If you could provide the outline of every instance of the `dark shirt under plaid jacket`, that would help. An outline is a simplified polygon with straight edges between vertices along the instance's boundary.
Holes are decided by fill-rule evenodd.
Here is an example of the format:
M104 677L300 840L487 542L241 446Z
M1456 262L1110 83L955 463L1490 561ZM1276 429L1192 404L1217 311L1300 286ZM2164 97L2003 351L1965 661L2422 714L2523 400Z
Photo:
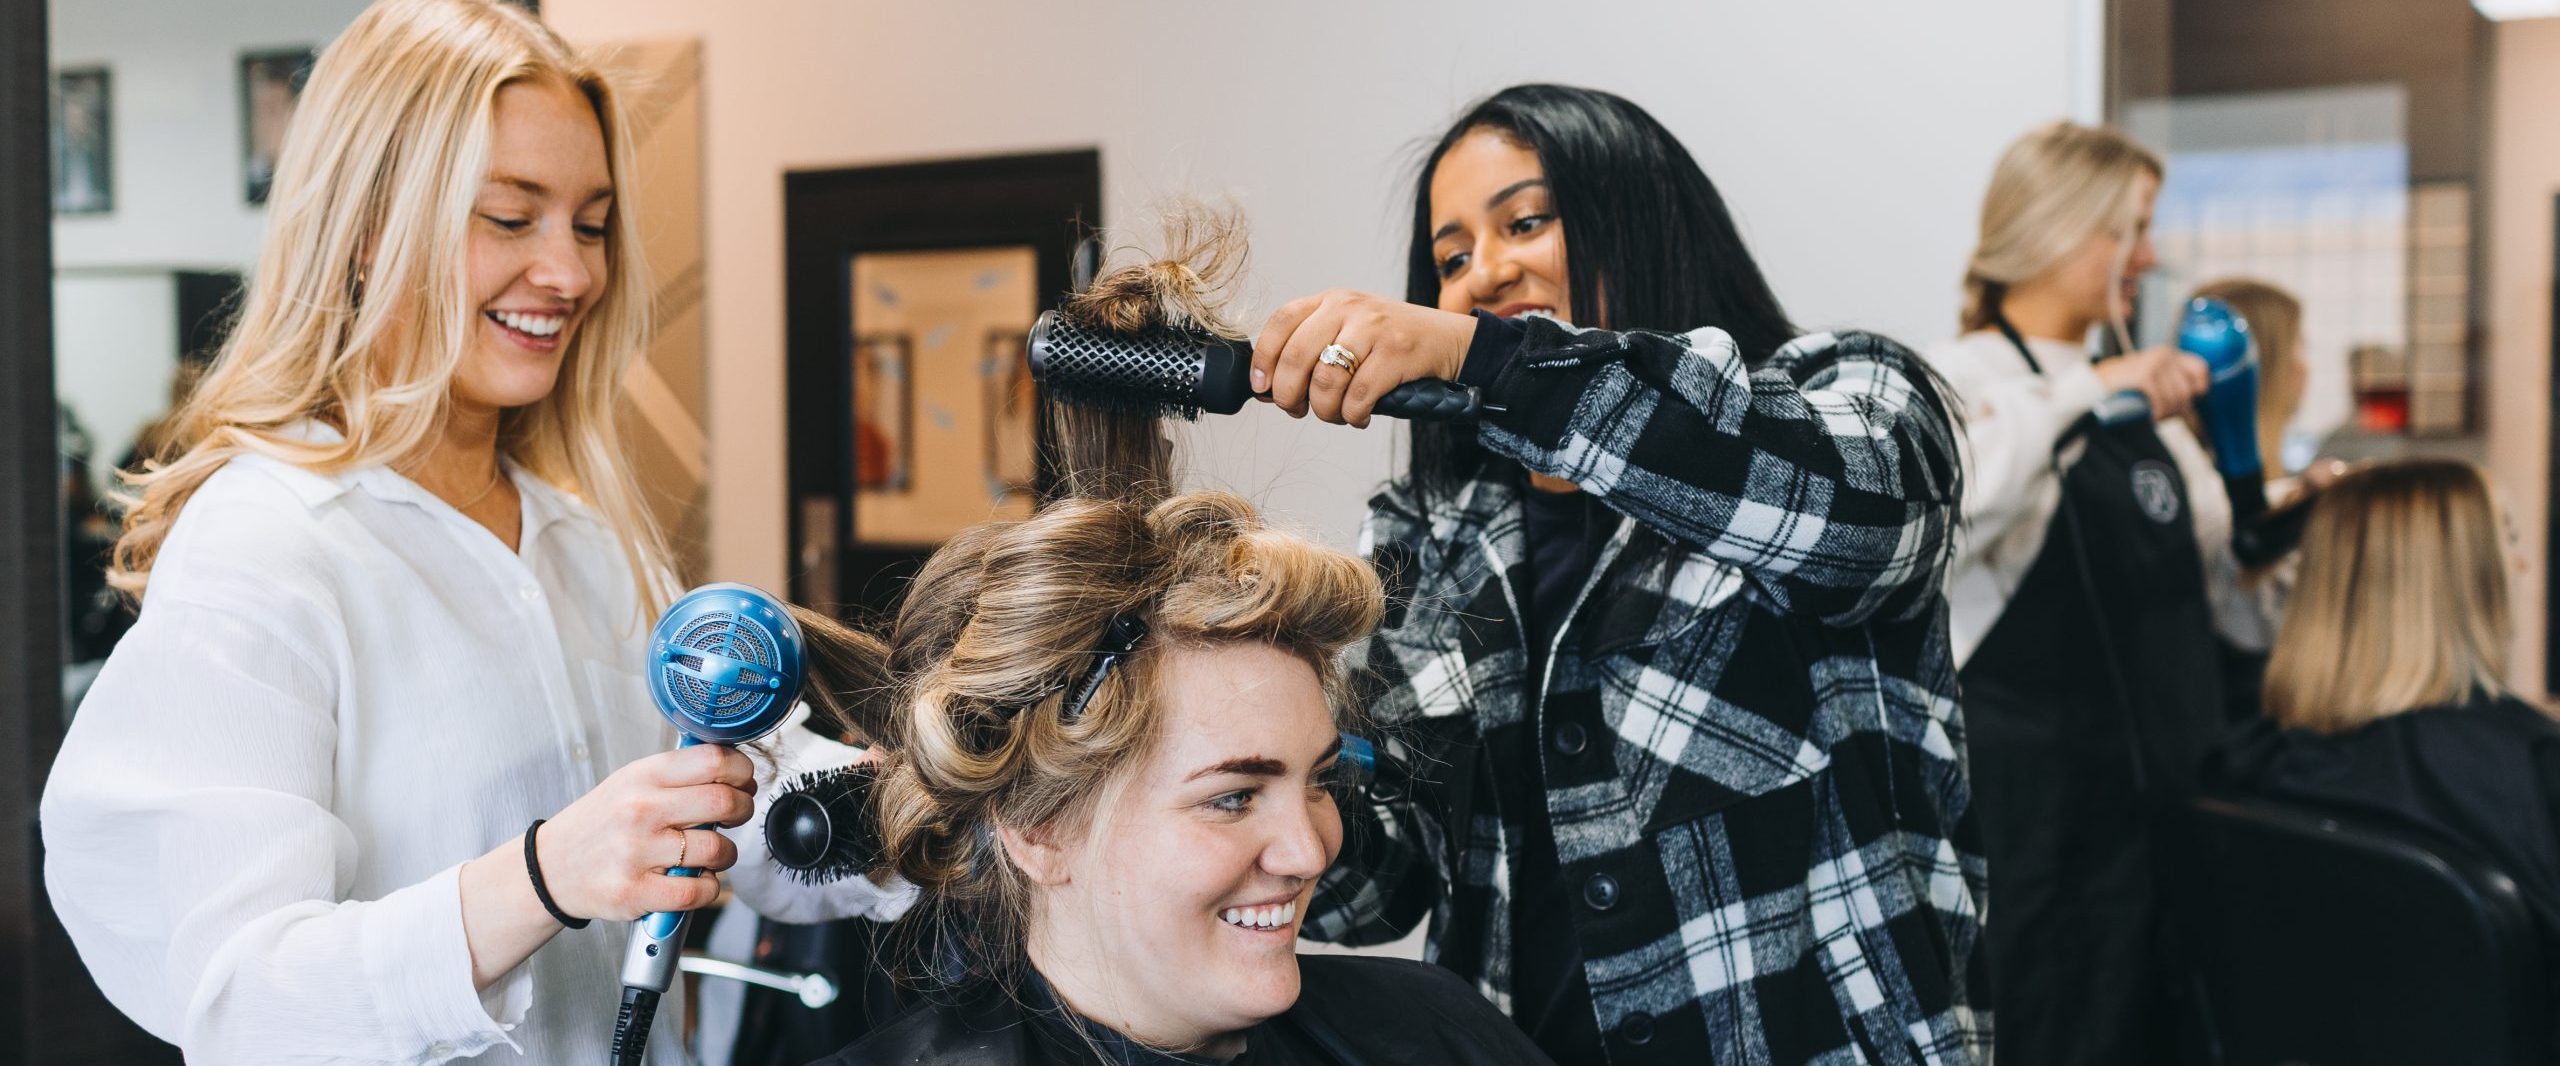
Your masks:
M1518 487L1489 475L1429 510L1399 487L1374 498L1362 546L1390 586L1390 614L1369 650L1372 722L1418 780L1401 796L1349 807L1344 858L1322 880L1304 928L1312 938L1351 944L1389 942L1430 918L1429 954L1509 1010L1513 883L1526 812L1502 809L1495 774L1541 773L1567 905L1536 920L1574 921L1598 1024L1611 1064L1968 1063L1988 1061L1991 1019L1980 949L1986 873L1971 815L1941 586L1957 504L1956 451L1944 403L1910 351L1860 332L1799 338L1752 371L1721 330L1675 335L1583 331L1536 319L1479 326L1511 331L1519 345L1485 391L1508 410L1482 424L1481 443L1533 471L1569 479L1625 517L1559 634L1541 702L1517 618L1529 580Z

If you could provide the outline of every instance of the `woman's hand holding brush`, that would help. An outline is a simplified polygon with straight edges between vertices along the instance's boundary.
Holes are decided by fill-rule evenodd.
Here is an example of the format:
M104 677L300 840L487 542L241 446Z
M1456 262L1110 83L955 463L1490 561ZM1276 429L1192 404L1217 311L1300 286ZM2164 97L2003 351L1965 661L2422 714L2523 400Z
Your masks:
M1351 290L1337 289L1289 302L1273 312L1254 344L1251 379L1255 392L1296 418L1311 413L1325 422L1366 428L1381 398L1397 387L1420 379L1457 380L1477 325L1472 317Z

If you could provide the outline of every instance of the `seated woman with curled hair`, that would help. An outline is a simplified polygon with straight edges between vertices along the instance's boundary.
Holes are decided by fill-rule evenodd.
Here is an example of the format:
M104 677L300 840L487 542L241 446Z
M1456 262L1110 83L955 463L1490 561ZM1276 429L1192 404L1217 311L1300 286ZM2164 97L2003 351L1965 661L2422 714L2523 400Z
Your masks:
M1360 559L1266 527L1241 498L1207 491L1168 498L1064 499L1027 520L978 526L948 543L917 575L885 640L820 627L821 657L876 681L843 709L887 753L873 796L888 864L925 893L906 920L919 971L933 973L924 1002L825 1063L1183 1063L1248 1058L1252 1063L1526 1063L1547 1061L1503 1016L1449 971L1401 959L1296 954L1297 927L1312 890L1343 844L1336 789L1342 762L1343 648L1369 634L1382 612L1380 583Z

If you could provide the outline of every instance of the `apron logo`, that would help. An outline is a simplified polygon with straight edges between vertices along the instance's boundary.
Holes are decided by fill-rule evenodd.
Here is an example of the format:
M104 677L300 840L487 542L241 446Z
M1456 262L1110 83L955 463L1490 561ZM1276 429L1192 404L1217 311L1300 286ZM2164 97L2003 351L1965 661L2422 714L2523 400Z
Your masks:
M2136 501L2145 516L2156 523L2165 525L2176 521L2180 514L2181 506L2176 487L2175 474L2167 465L2156 460L2143 460L2134 466L2131 477L2131 487Z

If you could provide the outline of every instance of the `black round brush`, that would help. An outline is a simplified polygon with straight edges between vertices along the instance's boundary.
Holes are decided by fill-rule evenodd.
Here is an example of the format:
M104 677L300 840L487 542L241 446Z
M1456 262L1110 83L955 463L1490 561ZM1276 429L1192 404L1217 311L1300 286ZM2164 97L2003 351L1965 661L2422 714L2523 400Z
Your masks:
M774 861L802 883L821 884L870 873L881 864L882 846L869 802L875 772L869 764L860 764L799 775L788 782L768 807L764 828L768 850Z
M1026 344L1030 372L1053 400L1084 407L1195 420L1202 413L1235 414L1253 394L1250 384L1251 354L1249 345L1219 337L1165 329L1126 335L1080 328L1051 310L1039 316ZM1436 378L1404 383L1381 398L1374 409L1377 414L1422 421L1472 420L1501 409L1484 403L1477 389Z

